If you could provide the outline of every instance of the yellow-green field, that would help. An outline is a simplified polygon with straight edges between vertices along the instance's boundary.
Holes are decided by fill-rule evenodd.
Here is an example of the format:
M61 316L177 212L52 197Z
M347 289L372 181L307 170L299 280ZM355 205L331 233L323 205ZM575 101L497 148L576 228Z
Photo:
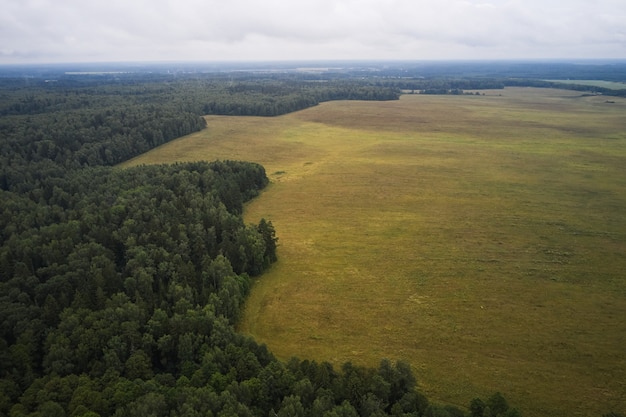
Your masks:
M239 329L266 344L279 358L293 357L376 366L383 357L411 362L421 390L433 401L466 406L472 398L500 391L527 417L552 416L599 416L611 410L626 413L626 100L617 98L581 97L576 92L519 88L485 92L485 96L439 96L407 95L393 102L332 102L277 118L207 117L208 128L145 154L125 165L207 159L240 159L263 163L273 183L245 209L250 223L264 217L274 223L279 239L279 262L256 282Z

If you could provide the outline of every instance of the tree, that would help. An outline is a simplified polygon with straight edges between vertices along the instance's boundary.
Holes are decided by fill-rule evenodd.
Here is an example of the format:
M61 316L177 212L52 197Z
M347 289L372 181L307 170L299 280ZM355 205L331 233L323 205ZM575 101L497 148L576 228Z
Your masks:
M275 230L271 221L267 221L262 217L257 228L265 244L265 251L263 256L264 260L264 267L268 267L272 263L277 262L277 244L278 238L276 237Z
M154 392L150 392L134 400L128 407L128 415L139 417L157 417L166 416L168 408L164 395Z
M301 401L300 397L295 395L291 395L284 398L281 405L280 410L276 413L276 417L305 417L306 413Z
M343 401L340 405L336 406L331 410L325 413L323 417L358 417L358 414L355 408L351 405L349 401Z
M470 413L471 417L483 417L484 412L486 405L480 398L475 398L471 401L470 406Z
M61 405L53 401L47 401L38 407L39 414L43 417L63 417L66 415L65 411Z
M143 350L139 349L132 354L128 359L125 364L125 373L128 378L132 380L137 378L146 380L152 378L153 374L150 359Z
M509 407L507 402L503 395L499 392L496 392L487 400L486 405L490 409L492 416L497 416L504 415L508 411Z
M416 386L416 380L409 366L406 362L400 361L396 362L395 366L387 359L383 359L379 366L378 373L389 385L389 395L388 402L391 404L395 403L407 393L413 391Z

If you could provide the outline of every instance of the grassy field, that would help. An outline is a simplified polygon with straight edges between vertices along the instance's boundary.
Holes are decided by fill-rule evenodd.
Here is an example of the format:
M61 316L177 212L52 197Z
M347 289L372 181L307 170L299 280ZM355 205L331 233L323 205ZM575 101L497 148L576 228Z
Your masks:
M279 262L256 282L239 329L267 345L281 359L289 356L376 366L381 358L402 359L412 363L421 390L434 401L466 406L472 398L500 391L527 416L599 416L611 410L626 412L626 100L617 98L610 104L601 97L581 97L575 92L521 88L486 92L486 96L436 96L408 95L391 102L332 102L277 118L207 117L209 127L130 161L127 165L203 159L241 159L263 163L273 183L245 209L250 223L264 217L274 222L279 240Z

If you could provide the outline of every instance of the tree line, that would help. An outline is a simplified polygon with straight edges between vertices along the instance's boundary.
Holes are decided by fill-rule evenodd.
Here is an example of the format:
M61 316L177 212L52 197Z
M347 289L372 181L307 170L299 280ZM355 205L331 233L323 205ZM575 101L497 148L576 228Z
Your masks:
M387 85L413 93L423 94L452 95L464 94L464 90L504 89L506 87L525 87L548 88L564 89L602 95L618 97L626 97L626 89L616 89L558 81L552 81L528 78L510 78L490 77L484 78L480 77L476 78L446 78L436 77L430 78L388 79L379 81L379 85Z
M226 115L276 116L313 106L324 101L345 99L350 100L397 100L400 92L392 87L348 80L320 82L297 79L224 79L207 76L175 78L151 76L144 79L137 75L129 75L121 79L110 77L71 77L49 82L41 80L0 79L3 94L0 98L0 152L3 169L0 180L0 188L12 177L21 177L23 172L6 172L28 164L51 160L56 164L71 168L87 166L114 165L138 155L178 137L201 130L206 124L201 116L209 114Z
M281 363L266 348L233 329L253 280L277 260L277 237L271 221L263 219L257 224L245 224L241 215L244 203L254 197L269 183L262 165L232 161L199 162L118 169L112 165L181 135L203 128L201 117L209 96L218 103L250 109L273 101L297 108L323 99L391 99L390 89L356 83L289 83L195 79L167 81L149 78L120 80L114 78L46 83L1 80L0 95L0 416L281 416L324 417L385 416L518 416L500 394L471 402L466 410L432 403L416 390L416 380L407 363L382 360L378 368L366 368L347 363L336 369L328 363L296 359Z

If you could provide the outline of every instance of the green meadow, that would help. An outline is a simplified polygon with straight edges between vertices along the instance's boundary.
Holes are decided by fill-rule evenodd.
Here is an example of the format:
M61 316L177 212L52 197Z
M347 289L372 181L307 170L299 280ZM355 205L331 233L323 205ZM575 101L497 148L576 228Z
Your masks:
M599 416L610 411L626 412L626 99L584 96L577 92L545 89L513 88L472 96L403 95L399 101L379 102L337 101L275 118L207 116L208 128L170 143L126 163L130 165L196 160L232 159L254 161L264 165L272 184L246 208L246 218L253 223L263 217L272 221L277 231L279 261L256 282L238 329L267 345L276 356L286 359L293 356L340 364L347 361L362 365L377 365L382 357L409 361L415 371L420 389L433 401L464 406L473 398L499 391L526 416Z

